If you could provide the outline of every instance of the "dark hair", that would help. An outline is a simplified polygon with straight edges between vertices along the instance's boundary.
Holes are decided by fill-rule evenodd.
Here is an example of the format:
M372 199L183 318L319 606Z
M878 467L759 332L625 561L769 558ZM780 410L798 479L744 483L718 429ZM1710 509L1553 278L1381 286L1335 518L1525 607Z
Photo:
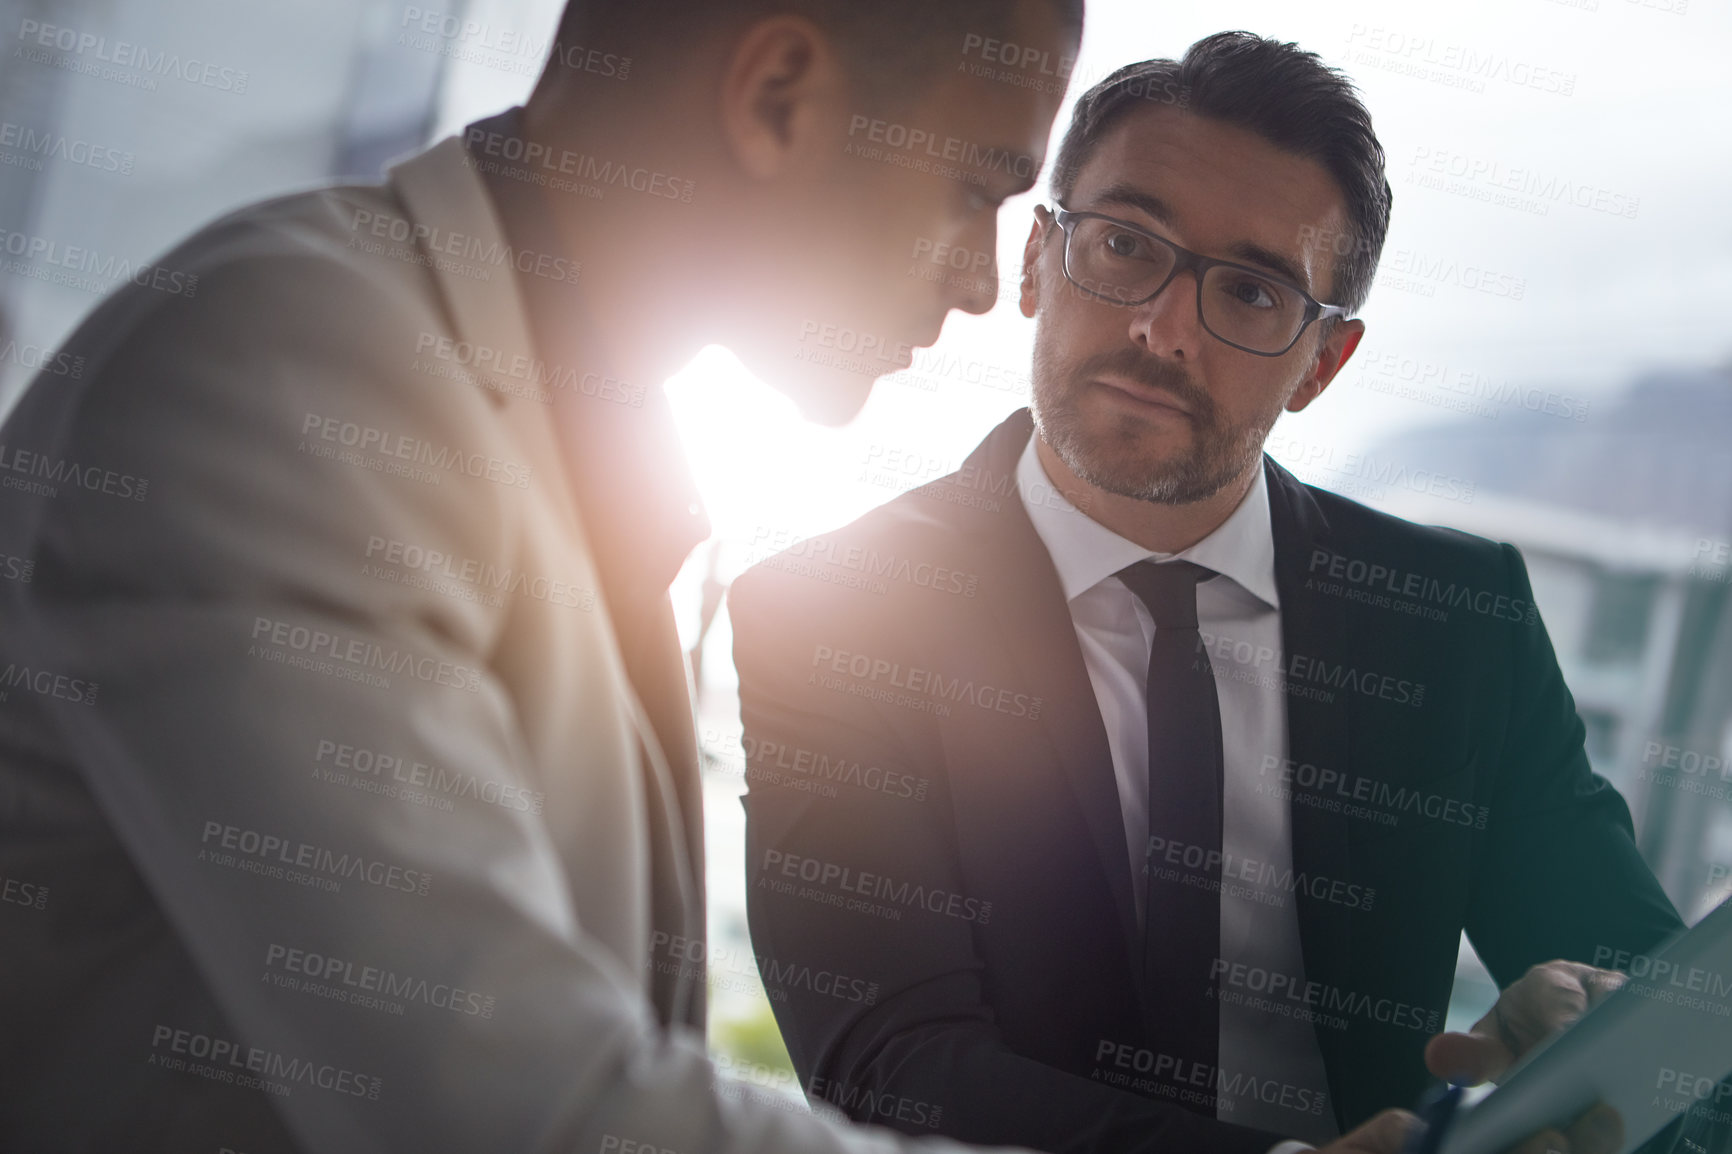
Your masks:
M1019 5L1009 0L568 0L559 25L558 42L648 57L673 55L697 40L729 26L741 26L768 15L787 13L806 17L829 34L848 61L857 93L872 106L884 107L916 94L960 59L966 36L1002 39L1012 36ZM1049 0L1073 39L1080 38L1085 0Z
M1066 199L1089 153L1121 115L1140 102L1154 100L1252 131L1279 148L1319 162L1339 185L1345 199L1349 236L1317 238L1335 253L1332 296L1352 314L1364 305L1386 236L1393 194L1385 176L1385 154L1373 130L1370 115L1347 77L1295 45L1236 31L1214 34L1191 45L1182 60L1154 59L1121 67L1079 98L1052 170L1051 187L1055 199Z

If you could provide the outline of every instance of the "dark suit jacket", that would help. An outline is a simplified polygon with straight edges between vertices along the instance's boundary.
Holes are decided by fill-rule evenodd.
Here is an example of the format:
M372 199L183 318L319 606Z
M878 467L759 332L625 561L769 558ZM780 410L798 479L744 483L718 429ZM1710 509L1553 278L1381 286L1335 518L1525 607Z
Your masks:
M749 915L761 973L808 1095L836 1101L858 1119L1054 1151L1266 1150L1270 1137L1184 1111L1173 1078L1153 1076L1162 1041L1139 987L1130 869L1107 740L1056 572L1019 499L1013 474L1032 427L1025 409L1001 424L952 476L898 498L830 537L767 560L742 577L731 594L747 754ZM1588 767L1579 722L1514 547L1402 521L1304 484L1266 460L1281 607L1291 766L1263 766L1271 786L1290 787L1294 876L1258 883L1297 901L1306 978L1329 992L1332 1020L1316 1029L1329 1080L1327 1105L1344 1131L1385 1106L1410 1106L1426 1081L1421 1052L1448 1003L1463 928L1501 986L1548 959L1604 960L1606 948L1648 949L1681 923L1636 851L1623 799ZM1231 646L1210 649L1216 676L1271 677L1276 661Z

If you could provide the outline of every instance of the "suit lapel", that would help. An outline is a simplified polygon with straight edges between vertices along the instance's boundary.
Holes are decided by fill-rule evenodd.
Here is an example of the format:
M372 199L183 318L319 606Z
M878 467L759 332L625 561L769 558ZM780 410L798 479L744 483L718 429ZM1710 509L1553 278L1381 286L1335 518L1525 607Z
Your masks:
M640 659L625 662L644 715L639 724L648 797L655 884L652 894L652 923L655 928L700 942L705 936L705 917L702 797L690 683L668 595L664 594L653 608ZM700 1030L704 1028L707 982L693 975L700 967L684 963L668 975L656 969L651 979L665 1023L682 1022Z
M1010 416L969 456L956 484L995 494L995 510L958 502L984 554L982 593L1024 686L1042 699L1040 722L1052 748L1049 752L1080 807L1116 909L1127 962L1136 973L1138 932L1121 806L1106 733L1057 572L1022 503L1014 480L1017 464L1033 430L1029 411L1023 408Z
M456 135L391 169L390 184L414 221L439 229L437 235L471 235L478 240L477 247L496 252L506 248L506 236L480 178L466 163L462 142ZM454 335L475 345L533 357L535 347L527 322L527 308L512 267L496 270L486 281L460 275L429 252L427 266L445 298ZM481 392L502 414L526 456L539 494L552 503L569 530L582 534L571 486L547 407L532 398L486 389Z
M1295 478L1265 457L1275 551L1285 660L1321 661L1354 665L1353 627L1345 600L1308 591L1306 571L1313 546L1328 538L1329 527L1318 504ZM1337 689L1329 702L1289 693L1287 704L1288 756L1294 761L1347 772L1354 697ZM1295 783L1290 809L1293 865L1296 876L1349 879L1351 872L1347 817L1324 806L1305 802L1305 792ZM1297 893L1300 933L1307 980L1348 986L1354 910L1315 898L1303 888ZM1344 1055L1339 1031L1320 1030L1316 1033L1333 1083L1339 1083ZM1335 1094L1338 1113L1342 1099Z
M638 685L628 673L611 613L598 589L597 612L587 621L607 636L607 680L636 733L650 865L649 920L653 928L699 940L704 934L702 801L689 687L666 594L650 607L651 625ZM507 246L507 238L482 180L466 163L462 141L454 136L391 170L391 185L413 220L435 226L438 234L468 234L494 252ZM453 333L475 345L535 355L524 297L511 267L484 281L449 273L445 262L429 259L428 266L446 300ZM516 449L526 457L537 497L550 503L558 521L581 545L598 572L603 559L596 557L573 491L573 483L551 409L534 398L487 390L485 394L517 439ZM652 999L664 1022L682 1021L702 1028L706 992L701 967L681 966L673 978L649 971ZM555 391L555 413L576 402L570 390Z

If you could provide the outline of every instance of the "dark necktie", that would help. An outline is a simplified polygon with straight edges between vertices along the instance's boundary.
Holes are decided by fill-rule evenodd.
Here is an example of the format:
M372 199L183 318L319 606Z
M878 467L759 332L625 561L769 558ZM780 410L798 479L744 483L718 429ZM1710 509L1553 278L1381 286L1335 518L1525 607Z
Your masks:
M1213 672L1198 632L1196 588L1215 573L1192 563L1142 561L1116 574L1150 611L1156 625L1147 681L1149 820L1142 978L1155 1032L1150 1044L1179 1061L1174 1080L1200 1088L1202 1101L1187 1102L1199 1112L1214 1116L1214 1071L1218 1062L1219 1021L1213 969L1219 952L1223 763L1220 714Z

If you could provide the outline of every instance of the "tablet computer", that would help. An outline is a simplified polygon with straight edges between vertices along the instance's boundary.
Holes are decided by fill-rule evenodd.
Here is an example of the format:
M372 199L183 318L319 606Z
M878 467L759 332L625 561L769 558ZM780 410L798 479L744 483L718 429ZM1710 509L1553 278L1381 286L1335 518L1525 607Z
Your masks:
M1724 902L1701 921L1648 955L1620 954L1595 960L1604 968L1620 969L1630 975L1624 985L1566 1030L1522 1058L1491 1094L1457 1112L1440 1141L1439 1154L1498 1154L1548 1126L1562 1129L1598 1100L1617 1108L1626 1127L1622 1154L1646 1141L1685 1111L1732 1113L1732 1061L1732 902Z

